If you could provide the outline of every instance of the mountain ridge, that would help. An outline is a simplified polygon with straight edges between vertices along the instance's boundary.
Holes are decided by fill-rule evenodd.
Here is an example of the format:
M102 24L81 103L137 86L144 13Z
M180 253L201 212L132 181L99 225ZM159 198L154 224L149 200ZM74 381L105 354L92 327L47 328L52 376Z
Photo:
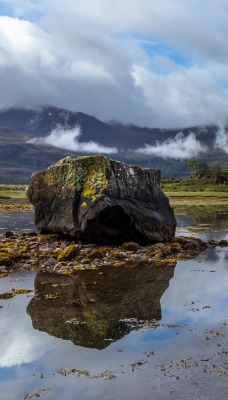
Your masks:
M119 123L109 123L103 122L92 116L79 112L74 112L50 106L45 106L35 110L16 108L11 108L0 110L0 182L24 183L29 181L32 172L45 168L59 159L68 155L83 154L90 154L84 150L83 144L94 143L98 146L117 148L118 154L111 154L111 157L128 163L140 165L144 167L157 168L161 169L163 176L184 176L189 173L187 169L187 159L181 158L182 151L179 157L173 158L168 146L167 155L161 157L156 151L152 154L144 152L138 153L136 149L159 145L162 151L168 143L172 143L174 151L177 146L181 145L184 151L187 144L186 140L192 136L200 144L199 149L207 148L206 152L200 151L196 158L206 163L220 162L222 166L228 166L228 155L220 148L214 148L217 133L219 128L215 126L204 126L181 129L163 129L143 127L132 125L123 125ZM45 140L54 130L70 131L79 127L81 133L77 138L78 147L68 150L48 144Z
M80 112L75 112L64 109L51 106L44 106L36 110L10 107L12 108L0 110L0 125L11 127L19 131L34 135L45 136L49 134L57 126L61 126L65 128L72 128L78 125L81 127L83 134L83 141L94 140L101 140L102 144L113 145L119 144L117 148L125 148L129 149L129 142L125 139L131 136L133 149L138 147L146 142L149 144L157 140L166 140L181 131L185 136L191 132L196 134L199 139L205 142L205 133L205 128L207 135L214 136L216 126L210 126L200 127L196 126L180 129L166 129L152 128L133 125L125 125L118 123L109 123L100 121L96 117ZM114 138L111 136L115 134Z

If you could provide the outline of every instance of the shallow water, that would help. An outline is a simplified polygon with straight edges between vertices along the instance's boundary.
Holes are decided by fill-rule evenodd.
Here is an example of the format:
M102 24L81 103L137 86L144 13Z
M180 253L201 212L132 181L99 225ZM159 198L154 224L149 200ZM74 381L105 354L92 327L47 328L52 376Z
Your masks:
M227 292L228 276L228 249L210 249L193 260L178 263L168 267L140 266L118 269L105 268L98 271L79 271L75 277L38 273L20 273L0 279L0 292L19 287L35 289L34 295L18 295L8 300L0 300L0 387L2 400L17 400L27 398L36 398L37 394L43 399L61 400L116 399L179 399L228 399L228 296ZM190 216L180 216L178 234L192 234L206 238L223 239L227 234L227 213L221 219L211 215L203 222Z
M6 231L24 232L29 231L34 231L35 229L34 223L33 220L34 212L32 211L0 211L0 233L4 233Z
M224 211L210 212L205 213L203 210L198 210L200 211L191 214L177 215L177 235L194 236L199 237L207 241L212 239L217 240L228 239L228 212L227 207Z

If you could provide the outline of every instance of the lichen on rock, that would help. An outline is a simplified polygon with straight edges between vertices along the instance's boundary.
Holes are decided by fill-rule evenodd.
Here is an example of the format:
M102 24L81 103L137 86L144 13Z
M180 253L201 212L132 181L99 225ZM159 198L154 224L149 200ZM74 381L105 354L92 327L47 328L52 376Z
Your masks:
M160 188L160 171L125 164L100 155L96 156L68 157L51 166L47 170L33 174L31 183L27 192L29 200L35 207L35 225L43 232L47 231L67 234L85 242L106 244L129 242L148 243L168 241L175 235L176 222L173 211L167 198Z

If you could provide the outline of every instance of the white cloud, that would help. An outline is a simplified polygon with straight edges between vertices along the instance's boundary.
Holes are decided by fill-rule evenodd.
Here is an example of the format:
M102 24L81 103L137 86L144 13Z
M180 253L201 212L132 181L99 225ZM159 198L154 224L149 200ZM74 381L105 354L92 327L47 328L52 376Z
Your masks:
M29 363L37 358L42 356L47 350L42 351L41 349L37 350L39 346L43 341L35 332L31 340L31 323L29 318L23 319L18 319L14 311L10 313L7 307L5 312L2 312L0 324L0 331L6 333L1 336L0 359L0 367L9 367L15 365L20 365L25 363ZM17 328L15 332L15 319L17 322ZM21 306L20 302L17 303Z
M214 123L219 119L223 122L227 121L228 98L227 86L228 76L226 65L228 58L227 25L228 11L227 0L202 0L200 8L198 0L188 0L184 2L177 0L122 0L99 0L94 7L94 0L67 0L63 3L59 0L3 0L14 9L14 17L0 17L0 77L1 85L0 106L52 104L56 106L87 113L106 121L115 120L147 126L183 128L191 125ZM180 57L187 60L186 64Z
M163 142L159 142L157 141L155 146L151 146L146 144L144 148L140 148L135 151L142 154L150 155L154 155L159 156L164 158L187 159L194 157L197 157L200 152L206 152L207 150L206 146L203 146L196 138L195 134L191 132L185 137L182 132L181 132L176 135L174 139L169 139Z
M76 127L72 129L66 129L60 126L52 130L50 134L44 138L37 138L31 139L26 143L41 144L46 144L54 146L60 148L77 152L96 153L113 154L118 152L117 148L111 147L106 147L92 141L86 142L79 142L78 140L81 133L80 127Z
M182 66L176 67L172 67L172 73L157 74L140 66L135 66L133 74L137 86L143 89L145 102L149 108L153 109L157 117L158 126L165 128L173 127L177 128L201 125L212 124L219 119L223 121L227 121L228 94L225 89L221 89L218 80L213 76L219 72L215 71L211 71L206 68L196 67L190 67L187 69ZM224 76L224 71L220 69L220 76ZM166 65L164 62L164 69Z
M215 146L226 153L228 153L228 134L224 127L221 126L218 131L216 135Z
M175 277L170 282L169 288L164 294L162 298L162 307L164 303L169 310L167 317L168 321L175 321L183 319L186 315L184 315L184 303L189 304L186 306L185 313L190 309L199 308L199 312L192 314L191 312L188 316L192 315L192 319L199 324L204 324L205 320L210 321L211 324L215 323L223 319L226 314L227 304L227 297L224 280L225 281L224 277L227 277L226 258L226 252L220 252L213 250L214 256L218 256L217 260L210 260L205 258L202 263L198 263L198 260L202 261L202 256L190 261L179 262L175 270ZM216 272L213 279L212 280L210 270L214 269L214 265L216 265ZM211 305L212 306L206 313L203 306ZM194 299L194 305L190 304ZM209 313L211 317L207 317Z

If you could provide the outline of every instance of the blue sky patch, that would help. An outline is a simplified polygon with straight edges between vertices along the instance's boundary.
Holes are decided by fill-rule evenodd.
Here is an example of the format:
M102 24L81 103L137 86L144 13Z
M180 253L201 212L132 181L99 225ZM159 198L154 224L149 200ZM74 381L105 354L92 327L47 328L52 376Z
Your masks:
M145 41L139 41L139 43L140 47L144 50L146 54L152 57L156 56L157 55L165 57L169 59L175 63L182 66L188 67L190 66L190 62L188 58L178 50L173 48L167 44L161 42Z
M5 16L14 17L14 14L12 5L8 4L1 4L0 2L0 16Z
M17 18L25 20L32 22L36 22L37 21L41 18L43 14L41 11L35 10L27 10L27 12L23 13L17 13L15 7L11 4L1 3L0 1L0 16L7 16L13 18Z
M122 40L134 42L150 57L152 58L156 56L161 56L166 58L178 65L185 67L190 67L191 63L190 58L180 50L172 46L165 42L159 37L145 37L139 36L135 34L121 34L120 36Z

